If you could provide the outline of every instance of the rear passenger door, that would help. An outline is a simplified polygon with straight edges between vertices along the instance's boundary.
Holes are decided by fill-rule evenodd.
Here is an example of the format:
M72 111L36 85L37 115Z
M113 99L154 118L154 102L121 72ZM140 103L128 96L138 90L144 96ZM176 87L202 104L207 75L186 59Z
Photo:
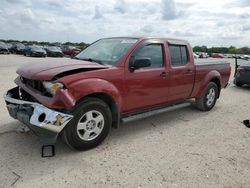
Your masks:
M169 69L170 79L169 100L173 101L178 100L176 101L181 100L189 98L192 92L194 82L195 72L195 67L193 62L193 58L190 57L188 51L188 46L184 44L180 44L168 43L169 50L170 70Z

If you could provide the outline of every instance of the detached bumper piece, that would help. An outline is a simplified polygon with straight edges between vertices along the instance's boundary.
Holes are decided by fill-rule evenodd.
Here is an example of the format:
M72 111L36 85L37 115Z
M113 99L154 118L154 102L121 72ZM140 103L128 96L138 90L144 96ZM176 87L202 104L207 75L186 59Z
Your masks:
M21 99L19 92L19 88L15 87L7 92L4 97L8 111L11 117L18 120L26 125L40 137L43 143L48 144L53 144L56 142L58 134L60 133L67 124L73 117L72 115L56 111L48 108L36 102L26 101Z

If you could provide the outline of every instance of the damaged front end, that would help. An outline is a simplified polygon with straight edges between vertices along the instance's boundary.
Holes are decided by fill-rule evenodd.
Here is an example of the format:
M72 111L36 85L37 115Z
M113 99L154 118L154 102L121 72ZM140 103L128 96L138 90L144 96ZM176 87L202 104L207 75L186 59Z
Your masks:
M71 114L68 114L47 108L35 100L32 100L32 96L29 100L21 95L19 87L15 87L7 92L4 96L6 103L7 108L10 115L12 118L17 119L26 125L38 135L41 139L43 143L49 144L53 144L56 142L58 134L61 132L66 125L73 117Z

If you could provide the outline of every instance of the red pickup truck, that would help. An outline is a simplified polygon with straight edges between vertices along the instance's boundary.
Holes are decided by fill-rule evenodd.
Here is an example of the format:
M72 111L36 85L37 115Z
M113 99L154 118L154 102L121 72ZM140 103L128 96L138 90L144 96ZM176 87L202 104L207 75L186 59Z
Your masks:
M221 89L227 87L231 71L230 63L224 62L211 62L195 64L192 49L188 42L181 40L162 38L138 38L120 37L118 38L109 38L98 40L80 53L73 59L64 58L51 60L44 63L27 65L16 70L18 75L15 82L18 86L6 92L5 99L10 116L24 123L48 143L55 142L59 134L68 145L79 150L83 150L95 147L103 141L108 134L111 127L118 128L121 122L127 118L136 117L142 115L148 115L161 109L170 109L183 103L190 99L195 99L196 107L203 111L208 111L212 109L220 95Z

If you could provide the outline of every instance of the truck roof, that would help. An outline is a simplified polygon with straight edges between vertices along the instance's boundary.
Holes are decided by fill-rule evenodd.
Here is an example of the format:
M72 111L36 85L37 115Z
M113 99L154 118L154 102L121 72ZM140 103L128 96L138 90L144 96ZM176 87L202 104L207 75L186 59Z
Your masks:
M140 40L151 39L159 39L168 41L168 43L173 44L181 44L185 45L189 43L185 40L173 38L160 37L146 36L123 36L119 37L109 37L105 39L113 39L118 38L116 39L123 38L136 39L142 41Z

